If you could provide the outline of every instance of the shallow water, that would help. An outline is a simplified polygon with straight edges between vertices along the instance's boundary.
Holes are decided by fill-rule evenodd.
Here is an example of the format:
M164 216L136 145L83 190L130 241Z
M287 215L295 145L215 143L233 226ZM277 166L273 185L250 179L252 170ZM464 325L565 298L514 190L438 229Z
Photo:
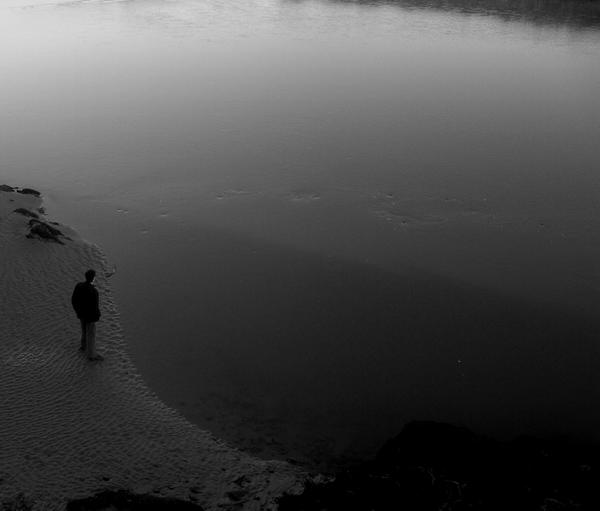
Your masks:
M600 121L600 5L586 2L454 2L196 1L51 2L10 0L0 9L0 181L44 189L50 210L103 248L120 269L112 281L131 353L152 388L192 420L248 450L308 460L368 455L409 418L453 420L489 434L556 433L594 437L600 422L597 385L600 281L599 149Z

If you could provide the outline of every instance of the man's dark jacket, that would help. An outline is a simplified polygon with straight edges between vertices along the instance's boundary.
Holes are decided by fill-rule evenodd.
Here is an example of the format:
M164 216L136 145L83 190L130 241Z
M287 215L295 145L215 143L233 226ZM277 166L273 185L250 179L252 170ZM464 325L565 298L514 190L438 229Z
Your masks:
M91 283L85 282L80 282L75 287L71 298L72 305L79 319L86 322L96 322L100 319L99 300L99 295L97 290Z

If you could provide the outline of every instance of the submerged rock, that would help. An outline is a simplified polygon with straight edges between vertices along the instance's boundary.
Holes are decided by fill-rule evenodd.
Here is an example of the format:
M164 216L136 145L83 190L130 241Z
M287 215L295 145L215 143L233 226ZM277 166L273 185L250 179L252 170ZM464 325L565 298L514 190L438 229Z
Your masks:
M17 193L29 195L33 195L40 198L41 194L39 191L29 188L23 188L18 190L17 189Z
M104 510L123 511L202 511L201 507L193 503L177 499L158 497L150 495L141 495L132 493L126 490L119 490L117 491L103 491L93 496L87 498L70 501L66 507L66 511L99 511Z
M1 186L0 184L0 191L7 192L14 192L15 190L16 189L6 184L2 184Z
M600 456L599 447L572 445L565 441L520 438L512 442L502 442L477 435L464 428L433 422L413 422L406 425L400 434L386 443L379 452L374 460L337 474L334 480L323 484L309 483L301 496L286 495L280 499L280 511L338 510L355 511L402 509L414 511L460 511L465 510L498 511L512 510L537 511L553 509L589 511L600 509L600 475L598 471Z

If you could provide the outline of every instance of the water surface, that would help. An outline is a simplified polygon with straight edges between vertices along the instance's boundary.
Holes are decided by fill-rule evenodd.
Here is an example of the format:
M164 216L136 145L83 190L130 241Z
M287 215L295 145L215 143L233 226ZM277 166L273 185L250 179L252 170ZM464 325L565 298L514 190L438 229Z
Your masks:
M120 270L113 281L130 350L150 386L189 418L244 449L306 461L368 455L409 418L455 421L492 435L563 434L594 438L600 422L597 385L600 281L599 149L600 121L600 6L586 2L454 2L199 1L43 2L35 0L11 0L0 9L0 181L44 189L51 212L103 247Z

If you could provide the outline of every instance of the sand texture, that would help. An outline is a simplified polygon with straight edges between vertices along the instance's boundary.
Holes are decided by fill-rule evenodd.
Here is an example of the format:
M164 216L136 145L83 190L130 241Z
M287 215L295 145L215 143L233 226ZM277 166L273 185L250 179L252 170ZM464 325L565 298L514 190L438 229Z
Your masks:
M105 274L107 265L100 249L83 241L68 227L55 225L64 235L61 239L64 243L27 236L31 217L13 211L20 207L39 214L40 197L0 190L0 502L9 501L22 492L37 510L63 509L68 500L89 496L101 490L119 488L194 501L206 509L274 509L276 498L284 492L300 488L303 473L285 462L258 460L232 448L190 423L163 403L147 388L127 354L118 314ZM102 362L89 362L79 350L79 324L70 306L70 296L74 285L88 268L98 269L97 285L101 296L102 321L98 324L97 349L106 359Z

